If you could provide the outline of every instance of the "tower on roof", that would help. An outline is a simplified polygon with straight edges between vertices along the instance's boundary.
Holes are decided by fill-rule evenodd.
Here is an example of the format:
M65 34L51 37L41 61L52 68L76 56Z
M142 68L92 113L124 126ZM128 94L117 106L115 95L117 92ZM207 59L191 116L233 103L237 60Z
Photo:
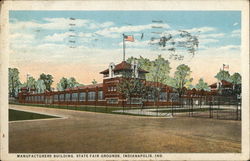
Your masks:
M109 68L99 73L102 74L103 74L104 79L112 78L123 77L133 77L143 79L145 79L145 74L149 72L142 69L138 66L138 62L134 60L132 64L125 62L127 61L122 61L122 62L116 65L114 63L110 63Z

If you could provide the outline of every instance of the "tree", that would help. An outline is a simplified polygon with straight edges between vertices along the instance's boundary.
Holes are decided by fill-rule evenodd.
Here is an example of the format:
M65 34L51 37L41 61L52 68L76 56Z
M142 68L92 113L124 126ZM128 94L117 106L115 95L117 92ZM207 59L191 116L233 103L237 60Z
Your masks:
M190 78L191 71L189 67L187 65L183 64L179 65L176 69L175 74L174 72L174 77L172 81L173 84L172 84L177 90L179 94L179 97L181 97L181 95L182 95L184 91L184 87L190 82L192 82L193 78Z
M8 69L9 73L9 96L14 97L16 97L20 86L21 84L20 80L19 79L19 72L17 68L10 68Z
M127 62L131 63L134 61L132 60L137 60L138 62L139 67L147 71L149 71L150 72L146 74L146 79L147 81L151 81L158 82L166 84L168 83L170 78L169 75L171 69L169 61L164 59L161 55L157 55L159 56L154 60L152 60L152 61L146 58L144 58L141 56L138 58L131 57L127 59Z
M131 57L127 60L130 64L133 60L137 60L140 68L144 69L145 70L150 72L146 74L146 80L154 82L154 85L151 87L152 88L145 90L150 92L148 94L152 95L154 98L154 106L159 98L161 93L161 90L165 84L169 84L171 78L170 78L169 74L171 69L169 61L164 59L161 55L157 55L159 56L154 60L150 60L141 56L137 59L138 58ZM147 95L147 92L146 93Z
M34 77L30 76L29 76L26 83L27 87L31 89L32 87L32 89L36 89L36 81Z
M93 78L92 84L95 85L97 84L97 81L94 79Z
M44 81L40 79L39 78L36 82L36 90L38 93L42 93L45 92L46 88Z
M233 90L234 94L239 94L237 95L241 94L241 80L242 78L240 74L238 73L234 73L230 78L231 81L233 85Z
M43 80L45 87L46 85L46 90L51 91L51 86L53 82L53 76L49 74L45 74L43 73L41 74L39 79L42 80Z
M61 78L59 83L57 83L57 90L62 91L63 91L68 88L72 88L75 87L80 86L82 85L78 83L74 77L71 77L67 79L68 78L62 77L64 78Z
M60 79L59 83L57 83L57 90L62 91L63 91L68 88L68 82L67 78L64 77Z
M216 77L220 82L221 80L230 81L230 75L228 71L221 70L215 75L215 79Z
M195 87L196 87L197 90L200 90L209 91L210 89L207 83L205 82L204 82L203 78L200 78L198 83L197 83Z
M235 85L237 84L241 84L241 75L239 73L235 73L231 76L230 77L231 82Z
M144 98L147 92L146 88L145 87L144 81L140 79L134 78L123 78L123 79L117 86L117 90L126 98L130 101L130 106L131 104L131 100L132 96L143 98Z
M68 88L70 88L77 87L75 86L79 84L74 77L70 77L68 80Z

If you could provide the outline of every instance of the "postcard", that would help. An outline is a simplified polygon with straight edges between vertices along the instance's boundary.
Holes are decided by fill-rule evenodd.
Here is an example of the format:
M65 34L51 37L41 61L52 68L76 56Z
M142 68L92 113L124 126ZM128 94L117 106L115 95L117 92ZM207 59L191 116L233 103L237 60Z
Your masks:
M1 20L0 88L1 116L1 160L115 160L249 160L249 15L249 1L243 1L145 1L87 1L2 1Z

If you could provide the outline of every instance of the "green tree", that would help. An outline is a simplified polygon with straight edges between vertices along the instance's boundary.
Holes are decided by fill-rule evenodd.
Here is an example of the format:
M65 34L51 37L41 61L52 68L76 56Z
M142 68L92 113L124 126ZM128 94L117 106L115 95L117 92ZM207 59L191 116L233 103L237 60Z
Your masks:
M68 80L68 88L72 88L77 86L79 84L74 77L70 77Z
M121 82L117 85L117 90L126 98L130 101L129 103L131 106L131 99L133 96L141 98L141 99L144 98L147 91L146 90L144 82L142 79L132 78L123 78L123 81L119 81Z
M94 79L93 78L92 84L95 85L97 84L97 81Z
M237 84L241 84L241 80L242 78L240 74L239 73L235 73L231 76L230 77L231 82L235 85Z
M29 76L27 80L26 85L28 88L36 89L36 81L34 77L30 76Z
M13 97L17 97L18 91L21 84L19 77L19 72L17 68L10 68L8 69L9 73L8 72L9 76L9 84L8 82L9 88L9 96Z
M72 87L82 86L82 84L79 84L74 77L71 77L67 79L68 78L62 77L64 78L61 78L59 83L57 83L57 90L62 91L63 91L68 88L74 88Z
M36 82L36 90L38 93L42 93L45 92L46 88L44 81L40 79L39 78Z
M64 77L60 79L59 83L57 83L57 90L62 91L63 91L68 88L68 82L67 78Z
M184 87L186 87L186 85L190 82L192 82L193 78L190 78L191 72L190 67L186 66L188 65L182 64L180 65L176 68L175 74L174 72L174 77L172 81L172 86L176 88L179 94L179 97L181 97L181 95L182 95L184 91Z
M210 89L207 83L205 82L204 82L203 78L200 78L197 84L196 85L196 89L199 90L209 91Z
M166 84L168 83L170 78L169 75L171 69L169 61L164 59L161 55L157 55L159 56L154 60L152 60L152 61L146 58L144 58L141 56L138 58L131 57L127 59L128 64L133 62L133 60L137 60L140 68L144 69L145 70L150 72L146 74L146 79L147 81L151 81L158 82Z
M230 75L228 71L221 70L215 75L215 79L216 77L220 82L221 80L230 81Z
M46 90L51 91L51 86L53 82L53 76L49 74L45 74L43 73L41 74L39 79L42 80L43 80L45 87L46 85Z

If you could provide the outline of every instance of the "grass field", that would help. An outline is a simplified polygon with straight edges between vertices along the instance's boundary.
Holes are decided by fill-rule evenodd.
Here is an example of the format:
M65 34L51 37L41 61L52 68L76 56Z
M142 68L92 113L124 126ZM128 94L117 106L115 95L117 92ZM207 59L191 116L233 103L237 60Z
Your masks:
M104 113L121 114L127 115L144 116L148 116L146 115L142 115L132 114L120 112L112 112L118 110L123 110L123 107L103 106L89 106L79 105L75 106L71 105L67 106L68 105L55 105L37 104L29 104L13 103L9 103L15 105L20 105L36 107L57 108L55 109L66 109L70 110L83 111L93 112ZM131 109L131 107L125 107L124 110ZM133 107L133 109L139 109L141 108L137 108Z
M58 117L46 115L34 113L28 112L20 111L9 109L9 121L25 120L41 119L52 118L58 118Z

